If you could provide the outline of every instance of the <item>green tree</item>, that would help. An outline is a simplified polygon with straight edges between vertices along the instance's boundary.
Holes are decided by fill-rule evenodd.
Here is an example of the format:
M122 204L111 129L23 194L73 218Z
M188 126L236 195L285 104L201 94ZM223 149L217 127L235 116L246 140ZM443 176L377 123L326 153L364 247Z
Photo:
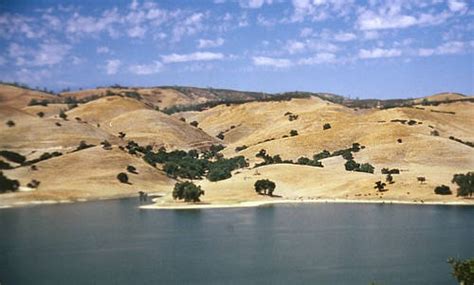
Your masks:
M129 184L128 175L126 173L122 172L117 175L117 179L122 183Z
M291 130L290 132L290 136L297 136L298 134L297 130Z
M200 200L200 196L205 194L203 193L205 193L201 188L200 186L197 186L193 183L189 181L184 181L186 182L179 182L175 184L174 189L172 193L173 199L183 200L183 198L185 202L199 202Z
M199 123L197 121L193 121L189 124L194 127L198 127Z
M375 189L377 189L378 193L379 192L385 191L385 188L386 184L381 181L379 181L375 182L374 190Z
M14 127L15 125L14 121L10 120L6 122L6 123L8 127Z
M440 185L442 186L437 186L434 190L435 194L442 195L451 195L452 193L449 187L445 185Z
M347 160L345 164L345 169L348 171L353 171L359 168L360 166L361 165L357 163L353 160Z
M323 126L323 130L326 130L331 128L331 125L329 123L325 123Z
M59 117L63 119L63 120L67 120L67 115L64 110L60 110L59 115Z
M466 196L472 197L472 195L474 191L474 172L469 172L466 174L456 174L453 176L452 183L456 183L458 186L457 192L457 196L468 197Z
M260 179L262 180L257 180L254 185L255 191L259 193L260 194L272 196L275 188L276 188L276 184L274 182L267 179Z
M449 258L447 262L452 265L452 274L460 284L465 285L470 285L474 284L474 258L463 260L451 258Z
M18 190L20 184L18 180L13 180L8 178L4 175L2 171L0 171L0 193L3 193L11 191L13 192Z

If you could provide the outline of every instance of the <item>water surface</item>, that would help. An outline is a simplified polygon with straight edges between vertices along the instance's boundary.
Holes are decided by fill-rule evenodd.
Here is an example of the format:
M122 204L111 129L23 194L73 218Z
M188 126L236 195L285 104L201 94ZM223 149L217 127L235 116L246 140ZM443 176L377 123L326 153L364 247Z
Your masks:
M474 207L355 204L284 204L254 208L187 210L139 210L137 199L118 200L0 210L0 281L1 285L18 284L289 284L368 284L373 281L379 284L456 284L450 273L450 268L446 261L449 256L474 257Z

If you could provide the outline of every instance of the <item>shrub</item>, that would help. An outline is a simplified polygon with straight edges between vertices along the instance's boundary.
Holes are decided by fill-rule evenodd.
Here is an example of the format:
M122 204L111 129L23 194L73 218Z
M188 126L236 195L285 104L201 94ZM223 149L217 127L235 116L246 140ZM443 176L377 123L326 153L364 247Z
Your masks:
M138 174L137 170L134 166L130 165L127 166L127 171L134 174Z
M64 120L67 120L67 115L64 110L60 110L59 115L60 118Z
M434 130L429 133L433 136L439 136L439 132L436 130Z
M198 127L199 123L197 121L193 121L189 124L194 127Z
M325 123L323 126L323 130L326 130L331 128L331 125L329 123Z
M128 180L128 175L126 173L122 172L117 175L117 179L122 183L128 184L129 183Z
M321 151L321 152L314 155L313 156L313 160L319 160L330 157L331 155L329 151L325 150Z
M390 184L394 183L393 178L394 177L390 174L387 174L386 178L386 182Z
M254 185L255 191L259 193L260 194L266 195L273 196L274 189L276 188L276 184L274 182L267 179L260 179L262 180L257 180Z
M361 164L359 168L354 171L363 172L370 173L374 173L374 169L375 169L371 164L367 163L362 163L364 164Z
M19 181L10 179L5 176L1 170L0 173L0 193L3 193L11 191L12 192L17 191L20 185Z
M112 145L106 140L102 141L100 144L102 145L103 149L109 150L112 149Z
M183 198L185 202L199 202L200 200L200 196L205 194L203 193L205 193L201 188L200 186L196 186L194 183L187 181L183 182L179 182L175 184L174 188L172 193L173 199L183 200Z
M0 152L0 156L2 156L9 161L20 164L24 163L26 159L26 157L18 153L11 151L3 150L1 151Z
M400 174L400 170L398 169L392 169L386 168L382 168L381 171L382 174Z
M380 181L379 181L375 182L374 190L375 189L377 189L378 192L382 192L387 190L385 188L386 184Z
M36 189L40 184L40 181L34 179L30 181L27 185L27 187Z
M14 121L10 120L6 122L6 125L9 127L14 127L15 125Z
M445 185L440 185L442 186L436 186L434 190L435 194L442 195L451 195L452 193L449 187Z
M91 144L87 144L86 141L80 141L79 146L74 150L77 151L78 151L89 148L95 146Z
M239 152L248 148L248 146L244 145L240 146L239 146L234 149L236 150L234 151Z
M0 161L0 169L12 169L12 166L8 163L1 160Z
M45 113L41 111L36 114L36 115L41 118L43 118L45 114L43 114Z
M398 143L402 143L402 139L398 138L397 141Z
M290 132L290 136L297 136L298 134L297 130L291 130Z
M224 133L222 132L220 132L216 137L222 140L224 140Z
M347 162L346 160L345 166L344 164L346 170L349 171L353 171L359 168L360 166L361 165L357 163L353 160L348 160Z
M57 122L55 124L56 126L61 127L62 126L61 123Z
M449 258L447 262L452 265L452 270L453 270L452 274L460 284L464 284L466 285L470 284L474 284L474 258L472 258L464 260L459 260L451 258Z

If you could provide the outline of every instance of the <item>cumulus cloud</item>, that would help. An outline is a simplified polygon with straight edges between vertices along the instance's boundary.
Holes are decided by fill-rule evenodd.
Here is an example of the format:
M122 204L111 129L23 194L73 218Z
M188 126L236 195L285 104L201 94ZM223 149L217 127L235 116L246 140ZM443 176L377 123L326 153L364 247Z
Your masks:
M337 41L342 42L346 42L351 41L356 39L356 35L352 33L338 33L334 35L334 39Z
M213 48L218 47L223 45L225 41L223 38L218 38L214 40L206 39L199 39L198 42L198 48Z
M304 51L306 47L306 44L304 43L303 42L290 40L291 41L288 41L285 48L291 54L299 53Z
M193 52L195 53L183 54L177 54L175 53L167 55L162 55L162 59L164 63L177 63L195 61L207 61L220 60L224 59L224 55L222 53L204 52Z
M111 60L107 60L106 63L105 70L106 68L106 73L109 75L113 75L117 73L119 68L121 65L121 61L117 59L113 59Z
M117 10L118 9L113 9L104 11L101 16L96 18L91 16L83 16L76 12L72 16L66 23L66 31L68 35L73 36L82 36L92 34L96 34L101 32L106 31L111 35L115 34L116 32L113 27L114 24L121 22L121 18Z
M401 56L402 52L398 49L386 49L377 48L370 50L364 49L360 49L358 54L359 58L364 59L382 58L395 57Z
M267 66L279 68L286 68L291 66L292 64L290 60L289 59L281 58L275 58L259 56L260 57L253 57L253 64L257 66Z
M435 55L461 54L465 52L469 45L463 42L458 41L454 41L452 42L446 42L435 48L420 48L418 51L418 55L424 57Z
M203 21L205 17L205 13L197 12L199 13L194 13L182 20L177 22L174 27L172 33L173 37L172 38L173 41L177 42L181 40L183 36L189 35L193 35L202 30L203 28Z
M327 63L331 63L336 61L336 55L331 53L319 53L311 57L301 59L298 63L300 64L307 65L313 65Z
M272 4L273 1L271 0L239 0L239 3L242 8L249 8L253 9L260 8L265 4Z
M142 38L144 37L146 32L146 28L144 28L140 26L135 26L133 27L127 31L127 34L132 38Z
M48 65L52 65L60 63L67 54L68 54L71 47L70 45L55 43L44 43L40 45L38 51L34 52L32 64L39 66Z
M162 63L158 61L155 61L151 64L137 65L133 65L129 67L129 71L135 74L140 75L148 75L157 73L161 71L163 66L163 64Z
M448 0L448 5L449 9L453 12L463 12L467 11L467 3L463 2L465 1L453 0Z

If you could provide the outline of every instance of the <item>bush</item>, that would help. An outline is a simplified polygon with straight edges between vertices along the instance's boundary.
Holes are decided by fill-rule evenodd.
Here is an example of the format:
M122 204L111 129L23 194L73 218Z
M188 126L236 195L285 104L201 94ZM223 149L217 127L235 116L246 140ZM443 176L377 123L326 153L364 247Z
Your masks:
M9 161L20 164L24 163L26 159L26 157L18 153L12 151L2 150L4 151L0 151L0 156L2 156Z
M91 144L87 144L86 141L80 141L79 146L74 150L77 151L78 151L89 148L95 146Z
M323 130L326 130L331 128L331 125L329 123L325 123L323 126Z
M37 113L37 116L41 118L43 118L45 114L43 113L45 112L41 112L41 111Z
M346 170L349 171L354 171L360 167L360 164L357 163L353 160L348 160L347 162L346 160L345 166L344 164Z
M224 133L222 132L220 132L216 137L220 139L220 140L224 140Z
M14 121L10 120L6 122L6 125L9 127L14 127L15 125Z
M128 179L128 175L126 173L122 172L117 175L117 179L122 183L129 184Z
M134 174L138 174L137 170L134 166L130 165L127 166L127 171Z
M259 193L260 194L266 195L273 196L274 189L276 188L276 184L274 182L267 179L263 179L261 180L257 180L254 185L255 191Z
M27 185L27 187L36 189L40 184L40 181L34 179L30 181Z
M248 148L248 146L244 145L240 146L239 146L234 149L236 150L234 151L239 152Z
M297 136L298 134L297 130L291 130L290 132L290 136Z
M109 150L112 149L112 145L106 140L102 141L100 144L102 145L103 149Z
M371 164L367 163L362 163L364 164L361 164L359 168L354 171L363 172L370 173L374 173L374 169L375 169Z
M434 190L435 194L442 195L451 195L452 193L449 187L445 185L440 185L442 186L437 186Z
M329 151L325 150L321 151L321 152L314 155L313 156L313 160L315 160L315 161L330 157L331 155Z
M12 169L12 166L8 163L1 160L0 161L0 169Z
M60 118L64 120L67 120L67 115L64 110L60 110L59 115Z
M199 123L197 121L193 121L189 124L194 127L198 127Z
M175 184L174 189L172 193L173 199L183 200L183 198L185 202L199 202L200 200L200 196L205 194L203 193L205 193L201 188L200 186L196 186L194 183L187 181L183 182L179 182Z
M11 191L12 192L17 191L20 185L19 181L10 179L5 176L4 175L2 171L0 171L0 193L3 193Z

